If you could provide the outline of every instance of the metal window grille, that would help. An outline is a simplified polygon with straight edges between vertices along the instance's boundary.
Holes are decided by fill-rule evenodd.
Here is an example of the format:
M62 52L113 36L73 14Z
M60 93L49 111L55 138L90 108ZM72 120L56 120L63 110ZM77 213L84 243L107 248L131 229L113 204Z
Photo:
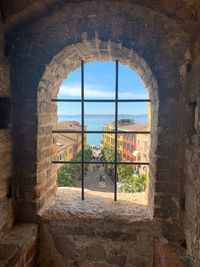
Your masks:
M119 64L119 60L116 60L116 65L115 88L115 99L85 99L84 94L84 60L81 60L81 99L51 99L52 102L81 102L81 131L71 130L55 130L51 133L80 133L82 136L82 161L53 161L52 164L82 164L82 200L84 200L84 164L113 164L115 169L114 186L114 200L117 201L117 165L123 164L130 165L137 165L138 167L141 165L149 165L149 162L119 162L117 159L117 134L127 134L127 131L118 131L118 102L151 102L151 99L118 99L118 90ZM103 130L101 131L93 131L85 130L84 125L84 102L115 102L115 127L114 131ZM106 162L84 161L84 133L100 134L107 133L115 135L115 142L114 146L115 150L115 160L112 162ZM150 131L129 131L129 134L150 134Z

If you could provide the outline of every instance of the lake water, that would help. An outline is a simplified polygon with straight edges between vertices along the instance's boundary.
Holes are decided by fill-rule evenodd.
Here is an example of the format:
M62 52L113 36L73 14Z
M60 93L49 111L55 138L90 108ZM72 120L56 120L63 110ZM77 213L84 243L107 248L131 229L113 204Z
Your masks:
M95 116L89 115L85 115L85 125L87 125L87 130L91 130L98 131L102 130L104 124L108 124L110 121L114 121L114 116L110 115L111 116L107 115L93 115ZM134 121L134 123L147 123L148 119L148 116L146 115L132 115L134 116L128 115L119 115L118 119L133 119ZM93 145L99 147L100 147L100 143L102 139L102 134L87 134L87 142L89 145ZM74 120L79 122L80 124L81 122L81 117L79 116L65 115L58 115L58 122L65 121L72 121Z

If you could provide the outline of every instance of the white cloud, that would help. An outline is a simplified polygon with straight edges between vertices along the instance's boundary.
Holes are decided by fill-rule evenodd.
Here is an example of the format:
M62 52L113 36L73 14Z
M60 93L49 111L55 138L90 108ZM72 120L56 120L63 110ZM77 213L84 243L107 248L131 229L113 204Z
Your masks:
M79 85L74 84L70 86L62 85L60 88L59 95L68 96L80 96L81 90L80 85Z
M84 90L85 88L84 94L85 92L85 97L96 98L109 98L114 97L114 92L105 90L106 89L102 90L103 89L96 87L98 86L86 85L85 86ZM75 97L81 96L81 89L80 85L76 84L73 84L70 86L67 85L61 86L59 93L61 95Z
M95 85L85 85L85 97L92 98L113 98L115 97L115 93L114 91L110 91L105 87L98 87ZM81 88L79 84L73 84L69 85L64 85L60 87L59 95L65 96L76 97L80 97L81 95ZM136 94L129 92L119 92L119 97L122 98L144 98L147 96L144 94L140 94L136 93Z
M134 93L128 92L119 92L119 97L121 98L132 99L137 98L135 99L140 98L147 98L147 95L143 94Z

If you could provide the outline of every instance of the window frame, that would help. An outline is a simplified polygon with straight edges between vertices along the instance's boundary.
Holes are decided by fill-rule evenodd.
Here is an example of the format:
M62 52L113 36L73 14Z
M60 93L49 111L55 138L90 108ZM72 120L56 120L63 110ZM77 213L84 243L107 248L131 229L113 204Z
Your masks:
M147 153L148 149L148 142L145 138L143 141L143 149L144 153Z
M81 131L63 130L53 130L52 133L77 133L81 134L82 138L82 161L52 161L53 164L82 164L82 200L86 199L85 198L84 193L84 164L114 164L115 168L114 191L114 200L117 201L117 165L124 164L133 165L149 165L149 162L127 162L121 161L120 163L117 159L117 151L118 153L117 142L118 138L117 137L118 134L122 134L126 135L128 133L125 131L118 131L118 102L151 102L151 99L118 99L118 88L119 66L119 61L120 60L116 59L116 65L115 88L115 99L85 99L84 94L84 60L81 60L81 99L51 99L52 102L77 102L81 103ZM115 125L114 130L110 131L102 129L102 131L91 131L85 130L84 117L84 102L115 102ZM88 133L96 133L94 134L104 133L115 134L115 142L114 146L115 150L115 158L113 162L99 162L91 161L93 162L88 162L84 160L84 134ZM150 134L150 131L129 131L129 137L131 133L134 135L137 134ZM130 141L130 136L129 139Z
M137 139L137 146L140 147L140 139Z

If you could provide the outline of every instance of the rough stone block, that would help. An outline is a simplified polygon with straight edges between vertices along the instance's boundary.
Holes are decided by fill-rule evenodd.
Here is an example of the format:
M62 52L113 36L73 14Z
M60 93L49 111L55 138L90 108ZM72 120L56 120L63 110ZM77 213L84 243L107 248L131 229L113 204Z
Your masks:
M33 255L37 250L36 242L38 233L37 230L37 226L35 225L23 224L22 225L18 225L10 229L11 230L4 231L2 237L1 235L0 248L0 266L12 267L14 266L18 267L25 266L24 259L25 257ZM1 259L4 263L2 266L1 263Z
M192 267L192 264L187 256L186 251L182 248L178 246L171 244L165 243L167 244L162 244L157 246L155 252L155 267L162 267L166 266L173 267L175 266L180 267Z
M20 258L20 249L14 244L0 244L0 266L4 267L4 266L8 267L12 267L16 265L18 262ZM3 261L3 265L2 263Z

